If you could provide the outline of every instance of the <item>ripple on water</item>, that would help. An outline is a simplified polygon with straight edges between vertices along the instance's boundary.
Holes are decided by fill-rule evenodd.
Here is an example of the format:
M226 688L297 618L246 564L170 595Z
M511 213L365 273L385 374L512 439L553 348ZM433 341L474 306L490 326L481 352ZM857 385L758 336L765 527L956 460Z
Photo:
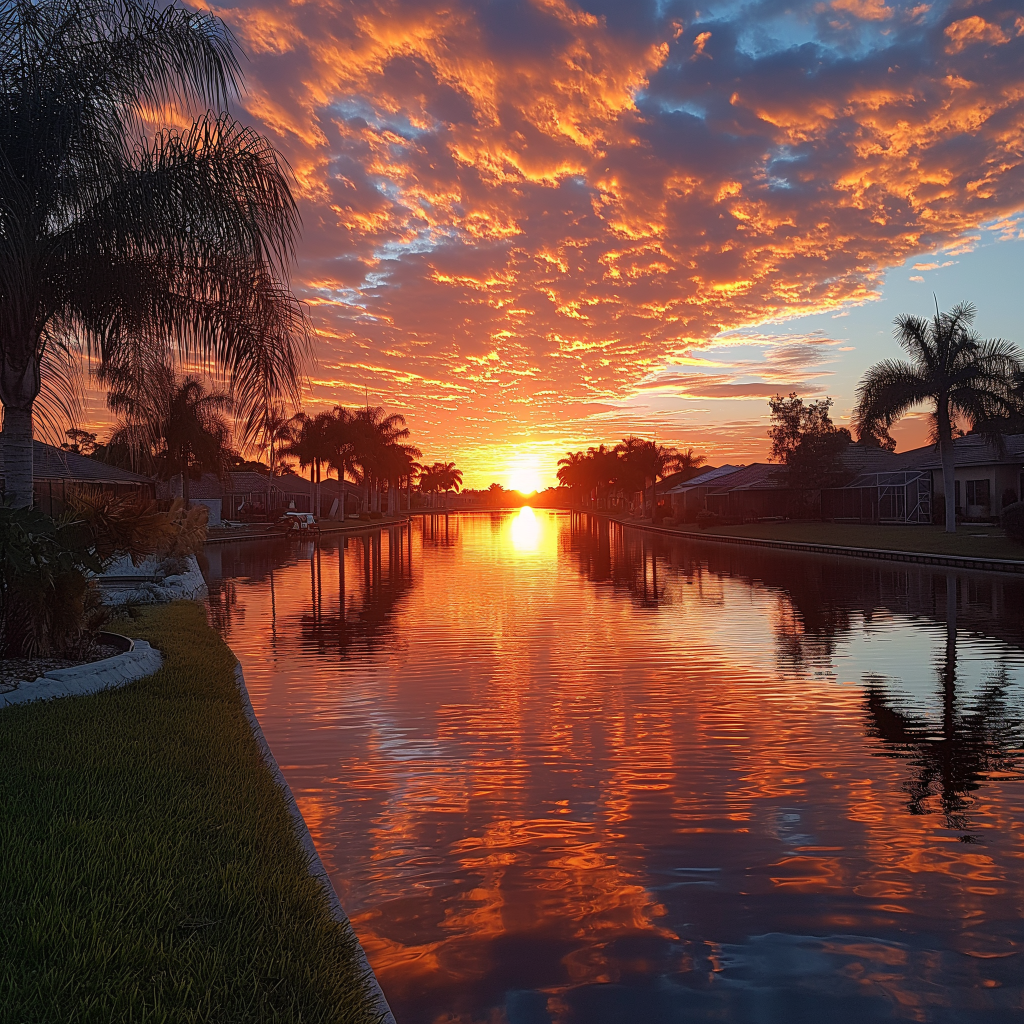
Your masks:
M683 1021L1019 1021L1024 999L1020 923L1024 900L1024 584L1007 579L652 537L585 518L540 511L442 517L346 543L223 550L212 567L211 614L240 658L258 715L399 1020L404 1024Z

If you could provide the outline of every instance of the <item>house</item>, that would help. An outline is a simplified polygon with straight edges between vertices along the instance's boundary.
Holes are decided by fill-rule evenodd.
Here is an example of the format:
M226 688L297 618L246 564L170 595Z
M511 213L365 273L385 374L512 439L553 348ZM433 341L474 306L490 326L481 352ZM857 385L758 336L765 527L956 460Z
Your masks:
M992 519L998 517L1003 507L1020 499L1024 492L1024 434L998 435L968 434L953 441L955 505L958 515L975 520ZM918 455L920 468L931 473L933 492L937 499L944 495L943 474L937 445L932 445L907 455Z
M244 470L228 472L223 478L209 473L189 482L190 503L205 505L209 511L209 524L216 526L224 520L253 517L260 519L275 519L286 511L313 512L313 485L309 480L289 471L275 477L269 489L270 505L268 510L268 476L257 472ZM340 485L336 479L321 480L321 510L324 517L336 514L335 501L340 505ZM347 515L361 508L362 490L346 480L344 486ZM181 479L178 475L162 485L163 496L173 498L182 497Z
M738 469L711 483L706 496L706 506L708 510L724 517L742 520L754 520L768 518L805 518L809 515L804 508L804 498L807 492L787 486L787 472L784 466L756 463Z
M887 523L925 524L932 522L932 477L930 471L909 468L898 471L861 474L845 487L825 489L821 493L821 516L824 520Z
M664 498L671 508L671 514L679 520L686 522L694 522L697 514L705 508L707 495L711 490L721 487L723 478L745 467L728 465L717 468L710 468L664 491Z
M832 510L835 499L826 499L826 495L845 488L813 488L792 486L787 468L779 465L754 464L717 480L707 493L706 504L708 509L726 517L744 520L775 518L815 519L824 517L827 500L833 500L827 507ZM908 459L880 448L849 442L839 454L838 475L855 481L870 475L892 473L904 467Z
M154 481L146 476L112 466L95 459L58 448L39 441L33 441L33 469L35 506L48 515L55 516L61 514L66 507L67 495L76 488L87 488L91 490L111 493L117 496L133 494L152 499L156 494Z

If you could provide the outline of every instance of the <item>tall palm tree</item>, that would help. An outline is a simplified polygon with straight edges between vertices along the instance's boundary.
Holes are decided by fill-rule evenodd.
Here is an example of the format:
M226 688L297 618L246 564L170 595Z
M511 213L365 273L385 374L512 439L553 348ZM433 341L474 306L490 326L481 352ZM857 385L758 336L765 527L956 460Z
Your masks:
M907 314L896 318L894 336L910 360L886 359L867 369L858 387L854 420L860 441L887 440L889 428L907 412L924 404L933 408L932 436L938 445L942 469L947 533L956 531L953 435L954 423L959 416L973 425L995 417L1012 414L1018 401L1013 389L1022 371L1022 352L1005 340L980 340L973 330L976 310L970 303L960 303L947 313L936 312L931 321Z
M328 411L312 416L300 412L293 419L294 439L281 448L281 454L295 458L303 469L311 468L312 504L313 514L319 518L321 514L321 475L324 468L330 465L334 454L332 432L335 421L333 414Z
M121 418L108 444L126 446L141 463L141 467L166 480L180 475L185 508L190 508L190 480L210 471L221 477L226 471L231 453L229 445L230 430L226 417L232 407L231 397L224 392L207 390L204 381L196 375L178 376L171 367L149 369L146 390L139 395L127 389L118 390L116 383L108 396L108 404Z
M445 508L447 508L449 492L453 490L457 493L460 491L463 479L462 471L457 468L454 462L447 463L442 462L434 464L433 468L437 474L439 488L445 492Z
M353 415L342 406L336 406L333 412L333 420L329 427L329 439L331 451L329 466L337 472L340 492L340 519L344 522L346 511L346 497L345 486L346 480L349 476L358 477L358 452L357 445L358 435L354 428Z
M261 418L260 429L262 442L268 453L268 475L266 509L267 515L271 513L273 484L279 452L295 440L295 426L294 419L288 416L283 406L279 404L266 406Z
M576 452L567 452L565 457L558 461L557 479L561 485L567 487L575 500L578 496L579 492L584 486L586 457L582 451Z
M402 444L410 435L404 416L397 413L387 414L384 407L366 407L355 412L353 418L358 438L356 445L358 453L357 459L366 488L367 511L373 510L373 505L379 497L379 485L386 478L390 459L389 451L393 446Z
M153 350L203 370L217 366L232 382L236 414L245 422L265 397L294 393L312 328L284 282L299 225L284 163L266 140L223 113L242 81L231 35L218 17L155 0L5 0L0 6L0 291L0 400L5 408L2 435L6 494L19 506L31 504L33 415L42 388L73 393L72 371L83 349L103 366L128 363ZM183 118L194 118L190 127L159 127L159 122L181 125Z
M647 480L651 480L652 494L652 519L657 517L657 485L658 479L668 475L680 467L680 453L673 447L660 445L655 442L631 436L624 439L617 448L625 462L636 469L643 479L644 501L645 508L647 503ZM701 457L690 455L691 459Z

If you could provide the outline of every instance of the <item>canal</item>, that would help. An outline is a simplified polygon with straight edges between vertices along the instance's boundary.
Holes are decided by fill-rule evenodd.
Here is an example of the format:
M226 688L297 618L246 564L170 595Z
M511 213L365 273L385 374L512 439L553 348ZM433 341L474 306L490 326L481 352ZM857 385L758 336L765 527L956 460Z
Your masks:
M1021 1021L1024 1007L1024 580L679 540L563 513L526 510L418 519L407 527L354 536L209 548L210 614L243 665L254 708L400 1024L675 1024L681 1022Z

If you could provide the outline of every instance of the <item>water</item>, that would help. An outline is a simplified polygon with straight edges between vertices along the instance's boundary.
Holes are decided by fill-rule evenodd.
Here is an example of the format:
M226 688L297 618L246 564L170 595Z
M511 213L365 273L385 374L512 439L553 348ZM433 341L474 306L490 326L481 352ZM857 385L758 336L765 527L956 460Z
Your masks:
M674 1022L1022 1021L1024 1008L1024 582L1001 578L671 539L526 508L521 513L465 514L349 539L211 548L211 613L242 662L255 709L400 1024L622 1024Z

